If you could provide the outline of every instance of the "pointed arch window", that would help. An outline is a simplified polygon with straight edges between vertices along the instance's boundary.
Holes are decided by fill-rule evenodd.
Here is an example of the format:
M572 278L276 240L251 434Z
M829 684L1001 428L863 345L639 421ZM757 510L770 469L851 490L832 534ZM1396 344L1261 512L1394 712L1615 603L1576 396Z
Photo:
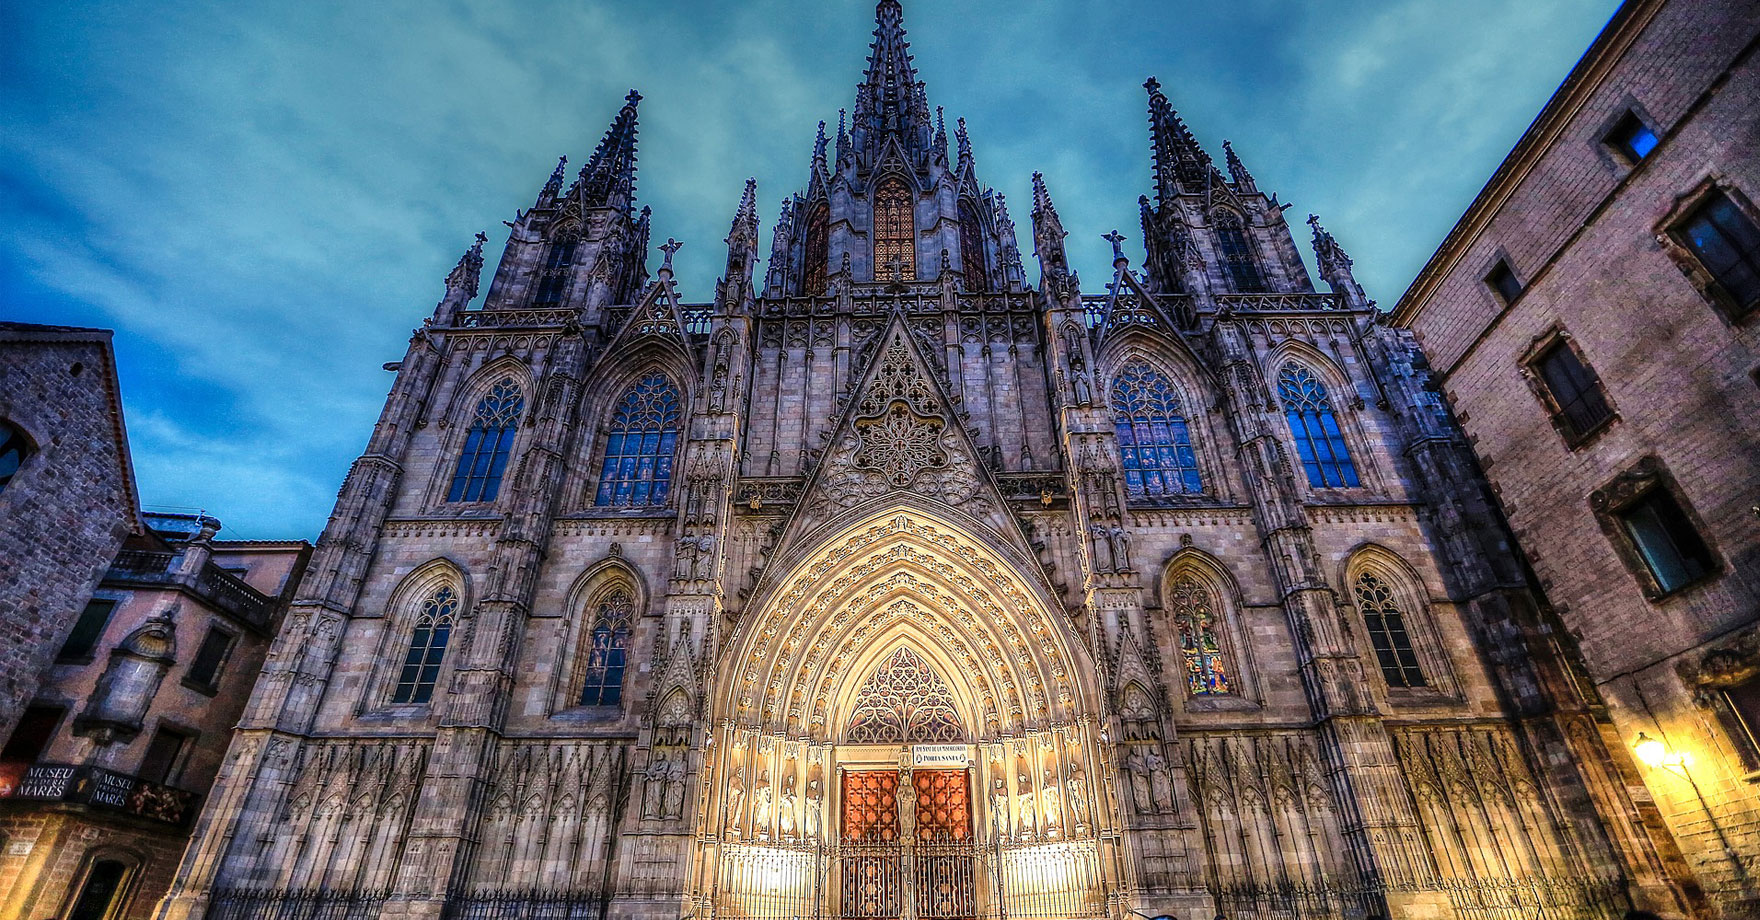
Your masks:
M518 418L523 409L523 394L514 379L510 377L497 382L479 402L462 451L458 459L447 500L451 502L493 501L497 496L517 431Z
M878 280L907 281L916 280L915 249L915 236L912 193L905 182L897 178L890 178L881 183L874 195L874 277Z
M1310 370L1292 362L1282 367L1277 379L1277 390L1310 485L1315 488L1357 487L1360 483L1344 437L1324 386Z
M1218 244L1224 267L1236 292L1243 293L1254 293L1266 291L1266 287L1253 251L1252 245L1240 217L1230 212L1223 212L1216 217L1214 223Z
M559 306L563 300L578 245L578 236L571 235L552 241L548 248L534 304L537 308Z
M982 227L977 211L969 200L961 199L959 205L960 239L965 289L974 292L984 292L990 290Z
M29 443L21 430L6 422L0 420L0 491L4 491L22 466L29 452Z
M1359 575L1353 588L1358 606L1365 620L1369 636L1380 668L1389 687L1411 688L1424 687L1427 683L1407 628L1404 616L1389 585L1375 574L1366 572Z
M667 501L678 438L682 401L678 388L663 373L650 373L643 377L625 393L616 410L609 431L595 505L603 507L632 507L662 505Z
M829 267L829 212L826 204L820 202L811 208L806 226L804 250L804 268L802 276L802 295L817 296L826 292Z
M627 589L619 588L613 590L598 604L594 624L588 639L587 656L579 702L583 706L621 706L627 659L628 640L634 604Z
M1128 494L1135 499L1150 499L1203 492L1202 480L1180 401L1169 379L1143 361L1131 361L1115 378L1112 385L1111 402Z
M446 586L438 589L423 602L413 628L392 698L393 704L423 704L430 701L443 661L458 608L458 597L452 587Z
M1220 636L1216 607L1211 592L1190 575L1183 575L1175 582L1170 593L1169 606L1181 649L1188 693L1192 695L1225 695L1234 692L1232 670L1227 661Z

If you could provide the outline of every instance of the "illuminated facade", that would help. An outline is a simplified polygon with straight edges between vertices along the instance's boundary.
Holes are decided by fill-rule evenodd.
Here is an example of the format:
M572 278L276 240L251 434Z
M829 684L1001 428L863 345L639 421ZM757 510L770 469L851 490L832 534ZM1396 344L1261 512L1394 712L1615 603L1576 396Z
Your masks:
M458 265L431 320L416 332L366 452L353 468L162 915L245 919L303 907L347 917L1113 918L1135 911L1209 917L1608 917L1635 903L1672 910L1675 889L1592 700L1584 699L1408 337L1379 323L1334 238L1314 225L1318 294L1281 213L1230 150L1224 176L1149 82L1156 200L1140 202L1146 261L1134 270L1118 237L1108 294L1084 294L1064 255L1062 224L1042 178L1033 178L1037 285L1029 285L1005 202L980 183L963 123L952 134L916 79L895 0L882 0L866 79L834 140L820 132L805 190L785 200L761 277L755 191L748 185L728 237L726 271L710 304L681 303L668 246L648 277L649 212L634 209L636 94L572 186L561 166L521 214L480 308L481 241Z

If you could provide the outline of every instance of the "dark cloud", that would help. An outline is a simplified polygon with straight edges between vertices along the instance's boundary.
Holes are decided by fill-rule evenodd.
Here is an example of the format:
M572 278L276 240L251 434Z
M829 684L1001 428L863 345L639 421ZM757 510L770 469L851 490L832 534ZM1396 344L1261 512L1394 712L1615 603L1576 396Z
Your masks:
M501 242L499 222L529 202L561 152L582 163L630 86L643 90L640 197L655 208L655 235L687 241L677 264L688 297L706 301L723 257L720 244L746 175L758 177L765 222L804 179L816 123L848 105L867 53L872 4L765 0L757 2L190 2L10 4L0 16L0 316L116 328L136 459L147 503L208 508L242 535L316 535L347 463L363 444L390 381L382 371L441 292L439 281L478 228ZM1142 79L1154 73L1213 153L1230 137L1263 187L1322 217L1350 251L1371 297L1394 300L1615 7L1614 0L1533 0L1160 3L969 2L932 4L908 1L905 19L932 102L968 119L982 177L1005 193L1025 234L1030 172L1043 169L1069 229L1077 269L1098 286L1111 259L1100 233L1136 229L1135 200L1150 184Z

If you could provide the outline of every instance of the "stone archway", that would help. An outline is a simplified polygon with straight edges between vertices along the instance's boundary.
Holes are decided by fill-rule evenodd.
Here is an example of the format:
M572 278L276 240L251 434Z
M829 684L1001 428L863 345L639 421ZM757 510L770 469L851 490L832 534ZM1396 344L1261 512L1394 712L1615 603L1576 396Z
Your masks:
M1120 876L1119 855L1109 841L1116 826L1098 685L1077 635L1006 543L957 513L901 503L832 524L758 593L727 645L712 691L713 736L701 813L695 891L701 912L752 918L836 917L858 920L960 920L996 914L1101 917Z

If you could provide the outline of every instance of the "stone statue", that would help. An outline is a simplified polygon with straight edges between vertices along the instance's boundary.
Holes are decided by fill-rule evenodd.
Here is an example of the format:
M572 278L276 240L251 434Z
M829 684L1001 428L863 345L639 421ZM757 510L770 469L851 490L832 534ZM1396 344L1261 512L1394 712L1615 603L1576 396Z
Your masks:
M773 796L769 772L766 768L760 774L754 790L754 805L753 824L754 832L759 839L768 839Z
M666 793L665 817L677 819L683 817L687 774L687 768L682 755L668 762Z
M809 776L806 786L807 810L807 832L809 839L819 839L822 834L823 809L822 801L823 795L821 779L815 769Z
M1033 791L1031 778L1026 772L1018 773L1016 790L1020 836L1027 838L1034 837L1036 830L1036 822Z
M1149 775L1150 769L1140 748L1133 747L1125 761L1124 767L1129 776L1133 802L1136 811L1141 814L1155 813Z
M741 806L745 792L744 783L744 770L742 766L735 769L727 791L727 805L728 825L731 837L738 839L741 835L742 824L741 817Z
M990 801L991 812L999 840L1009 838L1009 806L1006 780L998 774L993 780Z
M1087 820L1086 813L1087 795L1085 774L1079 763L1071 763L1066 784L1068 801L1075 816L1078 832L1085 827Z
M781 806L779 816L781 837L786 840L793 840L796 836L796 815L798 804L795 772L791 769L784 778L781 796Z
M1061 835L1062 825L1062 810L1060 798L1060 789L1054 768L1047 767L1044 772L1043 790L1041 794L1044 818L1043 823L1044 832L1047 837L1057 837Z
M1173 811L1174 799L1166 762L1160 752L1151 747L1146 756L1146 763L1149 774L1155 808L1156 812Z
M1129 531L1118 525L1113 525L1108 532L1108 538L1116 571L1130 571L1131 565L1129 544L1131 537Z
M664 816L667 771L669 766L668 762L656 752L656 758L647 765L644 789L642 818L647 819L656 819Z
M1076 401L1078 405L1085 406L1090 405L1093 400L1093 394L1086 374L1078 371L1073 374L1073 378Z
M727 356L724 352L718 356L713 372L710 390L709 408L711 412L719 413L726 410L726 396L730 372Z
M1094 564L1095 571L1099 573L1109 573L1115 571L1107 529L1105 525L1100 523L1094 523L1091 528L1091 532L1094 538L1093 542Z

